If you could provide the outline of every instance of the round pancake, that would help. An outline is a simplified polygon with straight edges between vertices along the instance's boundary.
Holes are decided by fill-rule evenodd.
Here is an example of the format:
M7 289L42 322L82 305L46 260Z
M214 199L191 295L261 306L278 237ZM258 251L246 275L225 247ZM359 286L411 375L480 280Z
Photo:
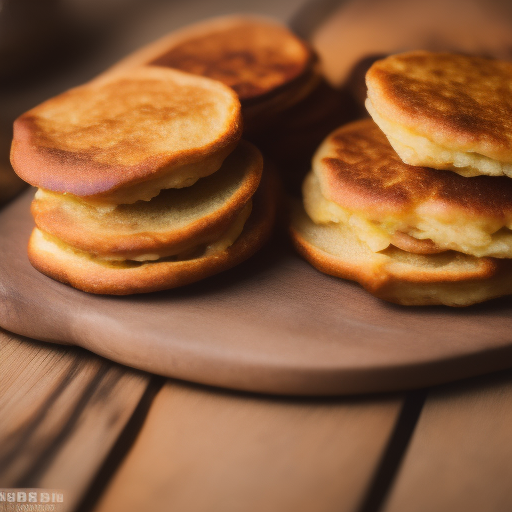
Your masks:
M375 251L384 250L391 242L411 251L400 239L402 234L427 243L428 247L423 245L415 252L429 252L449 249L477 256L512 258L512 180L504 177L497 178L485 176L465 178L451 172L407 165L398 157L386 138L373 121L368 119L349 124L333 132L319 148L313 159L313 173L306 178L303 189L305 209L316 223L338 222L347 224Z
M37 228L76 248L101 258L127 260L148 260L150 254L155 259L177 254L199 245L211 243L220 237L241 212L258 187L263 169L263 159L258 149L248 142L241 141L237 147L226 159L219 170L212 175L199 180L191 187L165 190L148 202L139 202L129 205L119 205L112 209L103 210L66 195L38 191L31 208Z
M368 91L367 109L388 138L399 155L406 163L454 171L465 176L486 175L498 176L503 175L512 176L512 63L462 55L419 51L392 56L373 63L366 76Z
M431 305L466 306L512 293L512 261L490 258L478 258L451 251L433 255L421 255L408 253L392 246L380 253L373 252L345 225L317 225L311 221L300 205L295 205L292 215L291 235L295 246L299 253L317 269L330 275L356 281L376 297L401 305Z
M296 103L310 92L319 81L316 55L310 46L296 36L287 28L271 19L255 16L225 16L187 26L166 36L129 56L107 71L111 73L131 67L145 65L168 67L215 79L231 87L240 98L246 128L250 127L262 117L281 111Z
M36 269L48 276L79 289L91 293L121 295L149 292L173 288L192 283L235 266L251 256L262 246L270 234L275 217L276 201L276 184L273 176L266 174L253 198L253 208L240 236L229 247L213 248L201 254L193 255L187 259L178 260L174 258L145 262L110 262L92 257L84 252L75 250L65 244L56 242L48 238L36 228L33 232L29 242L28 253L30 261Z
M126 70L111 76L104 76L52 98L24 114L15 121L11 159L14 169L20 177L32 185L59 193L68 193L97 202L123 204L152 198L165 188L179 188L192 185L198 179L217 171L224 159L236 146L242 130L239 100L231 89L215 81L174 70L154 67L145 67Z

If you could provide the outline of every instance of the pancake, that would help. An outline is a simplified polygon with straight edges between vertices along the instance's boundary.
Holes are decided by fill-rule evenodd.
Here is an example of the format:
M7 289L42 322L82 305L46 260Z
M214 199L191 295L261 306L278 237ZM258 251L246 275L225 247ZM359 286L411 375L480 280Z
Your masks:
M489 258L478 258L451 251L433 255L421 255L408 253L392 246L381 252L374 252L354 234L350 227L344 224L336 225L332 224L318 225L312 222L299 204L293 209L291 233L294 244L299 253L315 267L326 274L359 282L365 289L377 297L400 305L444 305L462 307L512 293L512 262L508 260Z
M319 148L313 159L313 172L306 178L303 188L305 209L312 220L318 224L338 223L348 225L373 252L383 251L391 244L411 252L430 254L447 250L453 250L479 257L488 256L512 259L512 180L504 177L497 178L485 176L465 178L455 173L407 165L399 158L384 135L372 120L367 119L349 124L333 132Z
M149 292L173 288L189 284L230 268L242 262L256 252L268 238L274 221L276 201L276 185L273 176L266 174L253 198L253 207L247 222L242 225L236 221L218 241L205 247L198 247L194 253L177 257L165 258L155 261L127 261L113 262L94 257L83 251L78 250L48 235L35 228L29 242L28 252L30 261L36 269L48 276L79 289L91 293L121 295Z
M200 178L217 171L226 157L235 147L241 135L242 128L239 100L231 89L216 81L161 67L140 67L104 76L48 100L24 114L15 121L11 161L16 172L22 179L35 186L58 193L68 193L92 202L107 204L126 204L155 197L163 189L190 186Z
M141 260L156 259L181 253L198 245L211 243L218 239L241 213L258 187L263 169L263 160L260 152L251 144L241 141L235 150L228 156L219 170L212 175L199 180L191 187L165 190L148 202L140 201L130 205L119 205L112 208L98 208L72 196L48 192L40 189L36 194L31 210L37 227L42 231L76 248L101 258L115 260Z
M284 26L268 18L253 16L226 16L191 25L168 35L129 56L106 72L113 73L127 68L146 65L168 67L215 79L232 88L240 98L246 128L253 128L265 118L283 110L296 103L308 94L317 84L320 78L317 69L317 58L310 46L296 36Z
M374 120L385 133L393 147L407 164L450 170L467 177L482 175L512 177L512 63L470 56L419 51L392 56L374 63L366 75L368 90L367 108Z

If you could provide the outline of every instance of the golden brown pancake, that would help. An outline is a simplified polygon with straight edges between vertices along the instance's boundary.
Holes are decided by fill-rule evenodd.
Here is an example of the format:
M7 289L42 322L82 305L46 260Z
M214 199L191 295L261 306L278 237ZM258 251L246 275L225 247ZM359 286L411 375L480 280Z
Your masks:
M254 16L226 16L191 25L168 35L129 56L108 71L109 73L135 66L147 65L168 67L215 79L231 87L240 97L246 127L250 128L259 123L262 117L272 115L296 103L310 92L319 81L316 56L310 47L282 25L270 19Z
M195 253L179 259L175 257L162 259L157 261L136 262L132 261L109 262L74 249L70 246L45 235L36 228L33 232L29 242L29 259L34 267L48 276L84 291L93 293L121 295L150 292L182 286L199 280L228 269L244 261L260 248L270 233L275 214L276 194L275 182L272 176L266 175L253 199L253 208L240 236L228 247L219 247L214 246L199 248Z
M392 244L408 251L429 254L446 250L454 250L476 256L512 258L512 180L504 177L497 178L485 176L465 178L455 173L407 165L399 158L384 135L372 120L368 119L349 124L333 132L319 148L313 160L313 172L306 178L303 189L305 209L316 224L338 223L347 225L375 252L383 250Z
M293 209L291 231L293 242L299 253L315 267L326 274L359 282L365 289L377 297L400 305L431 305L466 306L512 293L512 261L492 258L478 258L452 251L431 255L412 254L391 246L381 252L374 252L354 234L348 226L331 224L319 225L312 222L299 204Z
M165 190L148 202L140 201L130 205L118 205L110 209L98 208L72 196L47 192L40 189L37 193L31 208L38 229L75 248L100 258L112 260L149 260L179 254L199 246L213 243L220 238L242 213L249 203L259 184L263 168L263 160L260 152L251 144L241 141L235 150L228 156L219 170L212 175L199 180L191 187Z
M69 193L87 200L111 204L122 204L151 199L163 189L191 186L198 179L217 171L225 158L236 146L242 130L239 100L231 89L216 81L161 67L140 67L102 76L86 84L54 97L29 111L15 121L11 158L13 166L19 176L32 185L59 193Z
M488 175L495 176L512 176L512 63L489 59L454 54L417 51L392 56L374 63L366 75L368 90L367 108L375 121L384 132L392 145L405 163L455 171L464 176Z

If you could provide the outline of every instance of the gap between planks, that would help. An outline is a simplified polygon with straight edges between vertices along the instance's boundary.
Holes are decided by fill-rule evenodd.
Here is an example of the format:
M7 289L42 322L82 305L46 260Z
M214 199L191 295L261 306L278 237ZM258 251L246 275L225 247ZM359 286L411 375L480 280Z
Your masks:
M493 374L433 388L429 393L407 452L385 505L384 512L404 512L413 510L417 512L501 512L512 509L512 487L510 483L512 472L512 369Z
M405 401L399 396L309 399L263 397L168 381L158 397L149 426L144 425L142 437L130 451L163 379L125 369L77 348L42 344L0 330L0 386L4 391L0 398L0 408L11 421L0 428L0 485L4 487L42 487L68 489L69 510L91 511L111 477L123 481L126 464L122 462L127 454L127 466L137 474L147 463L158 471L160 481L172 488L177 474L167 471L161 457L166 449L177 449L167 437L167 430L185 433L179 444L180 464L196 467L187 473L185 493L174 497L183 505L193 496L202 495L206 502L223 500L235 474L239 484L237 489L239 502L254 501L255 488L246 484L249 479L257 488L262 507L278 510L289 502L295 510L307 510L314 498L316 510L357 510L361 512L377 511L405 450L421 405L421 393L412 393ZM224 477L206 496L196 480L216 474L216 449L211 443L225 445L228 463L223 466ZM152 483L142 487L131 482L142 500L151 495ZM256 466L240 467L240 458L256 457ZM197 461L196 444L205 444L206 458ZM166 439L143 433L164 427ZM141 457L137 445L148 441L151 449ZM197 424L211 425L213 420L214 430L197 431ZM323 509L315 500L318 495L324 496ZM168 410L169 402L179 404L178 410ZM268 473L282 476L269 483ZM113 494L109 487L101 502ZM118 510L130 510L124 503ZM229 504L223 503L221 507L229 511ZM292 489L303 489L296 496ZM272 471L275 461L280 467ZM115 473L120 465L121 477ZM196 509L202 511L200 499ZM157 450L160 442L164 451ZM310 454L302 461L301 455ZM158 511L158 502L152 505Z
M134 414L140 412L137 407L154 383L151 376L110 362L78 348L41 343L0 330L0 488L44 488L65 490L66 510L73 510L88 488L114 445Z
M254 395L225 391L168 380L155 399L140 434L96 506L93 512L186 510L190 512L215 511L312 511L358 511L394 430L404 402L402 395L385 396L303 399Z

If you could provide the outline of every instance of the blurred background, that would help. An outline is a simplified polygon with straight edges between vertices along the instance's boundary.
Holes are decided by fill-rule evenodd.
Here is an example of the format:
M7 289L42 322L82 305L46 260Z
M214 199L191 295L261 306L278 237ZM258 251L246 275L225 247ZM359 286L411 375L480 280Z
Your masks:
M89 80L124 56L138 48L181 26L214 16L236 12L253 12L270 16L287 23L300 9L305 0L245 0L237 2L232 0L189 0L185 2L174 0L0 0L0 204L20 191L24 185L13 173L8 158L14 118L48 98Z
M19 114L49 97L88 80L130 52L177 28L189 23L214 16L236 12L255 12L275 17L283 21L289 20L305 0L246 0L238 2L231 0L189 0L185 2L170 0L0 0L0 122L5 131Z
M325 75L331 86L344 94L338 99L346 105L354 99L355 111L346 114L339 124L365 113L363 103L366 92L363 75L375 59L387 54L414 49L447 50L508 59L512 56L512 0L186 0L0 0L0 199L9 197L22 186L12 172L8 160L12 123L17 116L48 98L87 81L134 50L182 26L214 16L235 13L256 13L270 16L286 23L302 37L310 41L320 55ZM306 143L311 133L290 133L290 152ZM327 100L323 105L310 106L310 114L318 118L333 109ZM300 111L287 125L310 123L311 118ZM319 131L314 142L324 133ZM292 168L298 163L290 160Z

